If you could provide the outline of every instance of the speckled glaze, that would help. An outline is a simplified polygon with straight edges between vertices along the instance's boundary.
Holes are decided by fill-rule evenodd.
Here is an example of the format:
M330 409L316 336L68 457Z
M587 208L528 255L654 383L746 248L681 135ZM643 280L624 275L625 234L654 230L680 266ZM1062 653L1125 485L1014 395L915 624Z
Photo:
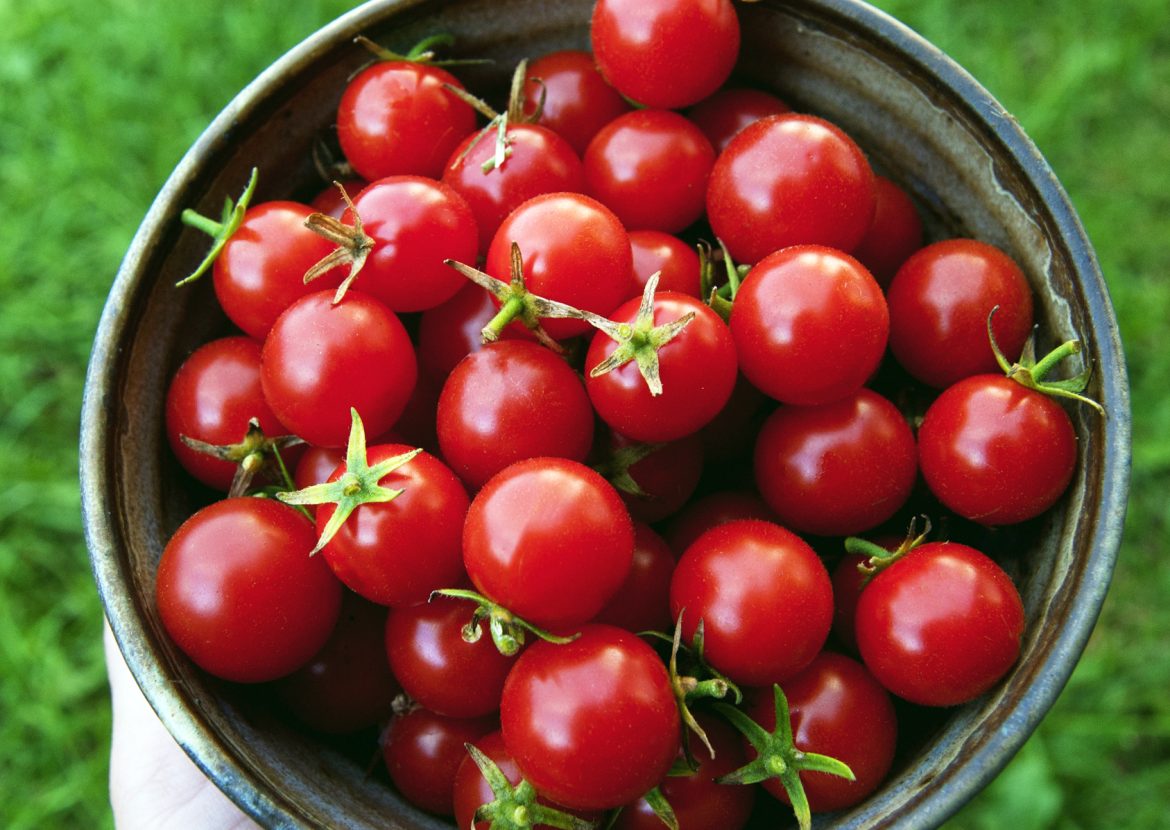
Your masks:
M167 378L195 345L227 329L207 280L181 291L173 285L204 253L206 238L178 222L183 207L215 214L225 195L237 196L253 164L262 167L257 200L305 194L318 185L308 152L317 136L331 124L344 81L367 57L351 40L360 33L401 49L436 31L455 33L459 54L494 57L493 65L460 68L460 75L475 89L502 89L516 60L559 48L587 46L590 1L540 2L536 0L392 0L365 4L321 30L269 68L230 103L180 162L141 224L112 287L95 341L85 392L80 453L84 517L94 574L117 640L146 695L178 742L244 810L268 827L438 828L451 826L410 808L351 757L294 732L239 690L201 675L165 638L153 602L153 573L166 538L207 495L193 491L166 449L162 407ZM1084 407L1073 412L1082 454L1072 489L1040 530L1008 563L1024 596L1028 624L1021 662L993 692L948 714L873 797L850 811L816 819L817 827L936 827L991 780L1033 731L1064 686L1091 632L1108 586L1120 540L1129 476L1130 414L1124 359L1113 312L1090 244L1058 181L1017 123L970 76L930 44L886 15L853 0L765 0L737 5L745 33L738 73L744 81L772 89L794 106L833 119L858 140L878 167L915 195L934 234L970 234L1000 246L1019 260L1037 292L1037 317L1051 342L1079 336L1096 373L1090 391L1110 412L1103 420ZM775 826L780 819L764 817L753 826Z

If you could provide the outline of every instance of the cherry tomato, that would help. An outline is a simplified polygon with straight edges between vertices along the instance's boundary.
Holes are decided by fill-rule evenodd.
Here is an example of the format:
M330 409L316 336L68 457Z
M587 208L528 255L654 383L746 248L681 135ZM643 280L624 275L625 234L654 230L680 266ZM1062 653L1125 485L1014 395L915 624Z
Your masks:
M443 387L437 413L437 432L443 456L469 488L477 489L505 467L524 458L552 456L584 461L592 444L595 419L582 380L564 360L543 346L519 340L496 342L465 358L451 373Z
M730 326L743 374L762 392L786 404L815 405L842 399L859 389L876 369L884 353L890 327L889 314L882 291L867 270L853 258L832 248L810 245L788 247L764 258L749 272L740 287L731 312Z
M833 633L838 641L848 651L855 654L857 650L855 628L856 606L866 580L866 574L857 567L869 558L859 554L846 553L832 571L832 579L835 605L834 610ZM902 540L894 540L877 542L888 550L895 550Z
M458 79L440 67L405 61L385 61L372 64L360 72L344 89L337 112L337 132L342 151L357 173L369 182L391 175L417 175L438 178L453 149L475 129L475 110L444 87L448 84L463 89Z
M703 446L697 435L692 434L678 440L652 445L639 444L617 433L610 433L610 455L600 462L600 468L617 487L633 518L645 522L658 522L677 512L693 494L700 481L703 470ZM629 453L637 453L642 458L623 468Z
M928 706L952 706L972 700L995 685L1018 659L1024 625L1024 611L1020 596L1010 578L993 560L977 550L957 542L924 543L877 574L863 589L856 610L855 630L861 658L877 680L892 693L911 702Z
M676 566L671 585L671 615L683 614L683 640L690 643L700 620L704 622L704 655L711 666L739 684L761 686L785 681L807 666L825 643L832 623L833 603L830 576L812 548L793 533L774 523L751 519L728 522L706 532L687 549Z
M524 275L529 292L605 316L632 294L632 256L628 235L621 222L613 212L592 198L579 193L554 193L536 197L524 203L505 219L488 249L485 272L507 283L511 278L511 244L517 242L522 254ZM550 336L559 340L589 331L589 323L570 319L546 319L541 322Z
M394 785L408 801L423 810L450 817L454 812L454 784L456 772L466 755L465 745L497 729L496 719L489 716L465 719L444 717L423 708L416 708L392 721L383 737L382 750L387 770Z
M738 55L740 39L739 23L731 0L698 0L682 3L671 0L598 0L593 9L590 33L597 64L605 78L625 96L647 107L669 109L689 106L713 93L730 75Z
M848 536L873 528L893 516L908 499L917 477L917 452L913 434L903 415L887 399L864 387L845 399L815 407L780 407L765 422L757 438L754 464L756 485L782 525L798 532L830 536Z
M672 518L668 525L667 539L676 556L681 556L691 544L707 531L722 524L741 519L756 519L771 521L775 518L770 509L754 491L719 491L705 495L689 504Z
M332 182L327 186L322 188L309 204L314 210L341 220L349 208L338 187L338 182ZM350 177L339 182L347 194L352 197L368 186L368 182L363 179Z
M990 244L968 239L952 239L931 244L911 256L897 272L887 291L891 323L890 348L897 360L911 375L934 388L944 388L965 377L999 370L987 334L988 317L994 307L999 306L991 324L1002 353L1012 360L1018 357L1034 323L1031 291L1022 270L1010 257Z
M560 134L581 156L596 132L616 117L630 110L630 105L599 73L590 52L570 49L549 53L528 63L526 75L524 114L531 117L541 105L541 112L538 123Z
M316 539L312 523L294 509L268 499L241 497L217 501L188 518L168 541L159 562L155 589L159 616L168 634L178 647L205 671L227 680L248 683L267 681L287 675L311 659L328 640L340 612L342 588L323 560L309 556Z
M467 642L462 637L463 626L469 621L471 612L466 602L439 596L425 603L392 609L384 625L385 654L402 687L417 703L439 714L462 718L486 715L497 710L505 677L515 661L499 652L490 637L484 636L472 644Z
M923 245L923 231L921 219L913 201L905 191L890 179L882 176L875 176L875 207L872 222L861 242L852 252L853 256L865 265L883 289L887 289L899 267Z
M403 491L390 501L360 504L320 552L345 585L369 600L388 606L408 605L425 601L433 591L459 583L463 578L460 544L462 523L468 509L468 497L459 480L449 468L431 454L423 452L379 480L381 487ZM410 452L414 447L398 444L381 444L367 448L368 463L372 466L385 459ZM325 528L336 509L336 504L328 503L316 507L317 527ZM344 463L329 478L336 482L345 471Z
M677 237L661 231L649 230L637 230L629 232L633 258L633 272L639 294L651 276L656 273L660 274L659 290L686 294L701 299L700 294L700 261L695 249Z
M333 291L316 292L301 299L283 313L265 341L262 353L261 378L265 397L287 430L316 445L340 447L346 444L351 424L350 408L357 408L370 435L377 435L391 428L401 415L414 388L417 376L416 356L409 337L396 315L381 302L352 289L339 304L332 303Z
M614 488L592 469L568 459L536 458L517 462L496 475L477 494L468 513L463 532L463 555L467 573L480 592L534 625L559 628L580 625L596 615L622 585L630 569L634 545L634 528L624 505Z
M822 652L801 673L782 684L789 705L794 744L798 750L825 755L844 762L855 775L854 781L825 773L802 771L800 777L812 812L836 811L857 804L878 788L892 765L898 734L896 713L888 694L863 665L848 657L830 652ZM747 713L769 732L775 728L775 708L772 695L760 689ZM763 786L775 797L788 803L788 796L778 779L768 779Z
M578 809L606 809L633 801L659 783L671 766L679 746L679 717L666 668L654 650L632 633L609 625L585 625L577 639L565 644L534 642L518 659L504 686L500 715L504 742L523 775L537 790L559 804Z
M595 334L586 356L586 388L597 414L616 431L633 440L647 442L673 441L695 432L716 416L728 401L737 378L736 349L727 325L710 307L693 297L671 292L659 292L653 302L653 326L664 326L694 312L691 322L657 351L662 393L653 395L636 359L595 377L590 372L618 349L619 343L603 332ZM616 308L609 316L616 323L636 324L641 298L634 298Z
M769 116L789 112L791 107L773 94L760 90L736 87L727 87L717 91L687 110L686 116L696 124L712 144L717 154L722 152L733 137L750 124Z
M475 214L462 195L446 184L419 176L393 176L374 181L356 196L354 206L363 223L364 232L373 240L373 247L353 284L398 312L419 311L434 307L450 299L466 283L462 275L443 263L448 259L464 262L474 261L478 247L478 234Z
M421 375L426 375L442 383L459 362L467 355L479 351L483 344L481 331L499 310L490 294L478 286L468 283L446 302L422 313L419 319L417 338L417 350ZM514 324L501 331L500 340L511 338L519 324Z
M483 165L490 162L496 152L497 133L474 134L465 139L453 152L443 171L442 181L461 195L474 213L479 232L479 252L486 252L500 224L516 208L529 199L542 194L563 191L580 192L584 186L584 174L581 160L566 140L549 128L530 124L510 124L507 128L508 155L504 162L485 171ZM451 257L470 264L475 260Z
M1077 438L1068 414L1053 398L1024 386L1003 375L978 375L966 378L947 389L929 407L919 430L919 459L926 484L942 503L962 516L985 525L1010 525L1040 515L1054 504L1069 486L1076 464Z
M801 244L818 244L849 251L860 243L870 225L874 209L874 176L865 156L855 142L836 126L815 116L789 113L766 117L748 126L736 135L718 157L711 173L707 196L707 215L713 231L725 244L737 262L751 264L784 247Z
M642 109L619 116L600 130L590 143L583 157L585 185L588 193L613 211L627 228L678 232L695 222L703 214L707 182L715 157L711 144L699 129L683 116L668 110Z
M637 633L647 631L669 631L672 626L669 603L669 588L675 564L674 554L662 538L646 524L636 521L634 551L630 571L622 585L595 618L596 622L609 624Z
M386 660L384 643L387 609L345 590L338 621L328 641L305 665L275 683L275 694L299 722L320 733L341 735L352 733L378 724L391 716L394 699L402 690Z

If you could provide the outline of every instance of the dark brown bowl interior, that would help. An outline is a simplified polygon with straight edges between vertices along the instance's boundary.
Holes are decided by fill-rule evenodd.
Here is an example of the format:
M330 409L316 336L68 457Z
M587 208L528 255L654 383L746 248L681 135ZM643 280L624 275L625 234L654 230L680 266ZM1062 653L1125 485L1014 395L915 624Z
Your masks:
M150 210L124 259L102 317L91 360L84 404L81 448L83 507L94 572L111 624L132 671L167 727L207 774L260 823L276 827L433 828L450 826L407 807L360 759L298 733L251 702L247 693L207 678L170 644L160 625L153 601L154 568L169 533L209 495L192 487L172 460L162 432L164 392L169 375L196 345L228 328L207 281L179 291L173 284L202 257L206 241L177 220L186 206L215 215L225 195L238 195L252 165L262 169L256 200L311 193L320 181L310 162L310 147L331 124L344 81L367 57L351 40L359 32L400 50L436 31L455 34L458 55L493 57L494 64L458 69L470 88L501 89L517 60L564 47L587 47L590 1L540 3L533 0L398 1L368 3L328 26L285 56L240 93L181 161ZM1123 356L1114 318L1092 249L1059 183L1017 124L975 81L932 46L885 15L850 0L738 3L745 36L739 78L773 90L793 105L836 121L861 143L876 165L914 193L935 236L968 234L1001 246L1021 262L1037 293L1039 321L1048 341L1080 337L1096 373L1090 393L1108 407L1107 419L1080 408L1074 412L1081 454L1077 477L1065 501L1006 559L1024 595L1029 624L1021 662L994 692L951 713L878 793L852 811L818 820L828 827L935 827L986 784L1020 746L1055 700L1080 655L1104 598L1119 543L1129 468L1129 406Z

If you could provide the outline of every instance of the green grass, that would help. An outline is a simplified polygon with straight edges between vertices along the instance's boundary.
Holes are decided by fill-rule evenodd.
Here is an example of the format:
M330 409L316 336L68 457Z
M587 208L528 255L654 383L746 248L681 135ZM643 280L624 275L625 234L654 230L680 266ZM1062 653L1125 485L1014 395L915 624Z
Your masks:
M278 55L349 4L268 0L234 4L0 0L0 188L5 212L0 271L0 751L0 821L8 828L110 826L105 774L109 721L100 643L100 606L93 588L77 509L76 443L84 370L97 318L122 253L152 198L186 148L233 93ZM1097 631L1067 690L1033 739L997 781L951 824L956 828L1151 828L1163 826L1170 801L1170 661L1164 658L1164 632L1170 629L1170 570L1162 564L1170 533L1165 495L1170 474L1170 355L1161 339L1170 314L1170 40L1163 0L1076 4L1044 0L990 0L972 5L943 0L883 0L880 5L913 26L967 67L1023 124L1060 175L1094 241L1114 299L1131 363L1135 434L1133 494L1120 564Z

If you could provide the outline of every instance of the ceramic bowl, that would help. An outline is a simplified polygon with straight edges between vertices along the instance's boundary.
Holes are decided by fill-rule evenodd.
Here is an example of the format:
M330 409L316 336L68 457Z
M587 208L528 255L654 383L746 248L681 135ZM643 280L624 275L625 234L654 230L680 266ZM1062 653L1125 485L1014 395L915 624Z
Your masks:
M494 64L459 69L469 88L502 90L516 61L556 49L588 46L589 0L550 2L531 0L383 0L363 5L317 32L266 70L227 106L179 163L138 229L111 290L94 344L85 393L81 448L84 517L93 569L114 633L137 680L168 729L203 770L246 812L270 827L445 828L451 825L408 807L379 776L364 774L367 761L294 731L239 690L203 675L167 640L153 602L154 569L168 536L205 496L190 486L169 453L162 427L166 380L195 345L226 330L208 279L183 291L173 286L203 255L207 240L178 221L186 206L214 216L226 195L237 195L253 164L263 168L256 200L289 196L320 186L309 150L331 123L345 79L368 58L352 41L359 33L400 49L438 31L455 34L458 54L491 57ZM1028 626L1018 666L990 694L941 716L879 791L854 809L817 819L819 825L848 828L937 826L991 780L1043 718L1073 670L1098 615L1116 558L1126 501L1129 460L1129 401L1118 329L1094 253L1060 183L1016 122L974 79L936 48L888 16L854 0L767 0L737 4L745 37L737 75L747 83L771 89L795 107L833 119L860 142L876 166L915 196L933 236L968 235L996 244L1020 261L1035 290L1039 323L1052 341L1081 337L1095 376L1089 392L1109 410L1105 419L1082 407L1072 410L1081 452L1076 477L1066 497L1007 563L1025 599ZM764 816L754 826L775 826L780 819Z

